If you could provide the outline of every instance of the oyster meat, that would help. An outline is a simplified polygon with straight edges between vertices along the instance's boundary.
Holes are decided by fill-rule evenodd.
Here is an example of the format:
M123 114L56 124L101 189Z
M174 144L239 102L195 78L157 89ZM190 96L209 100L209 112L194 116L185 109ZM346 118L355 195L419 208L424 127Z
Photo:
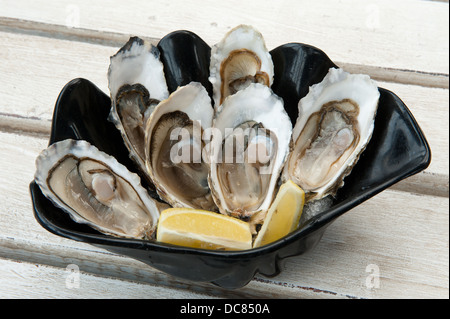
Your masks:
M249 25L241 25L228 32L222 40L211 48L211 52L210 75L209 79L213 86L213 96L216 110L223 103L226 97L233 94L246 87L251 83L260 83L270 87L273 83L274 69L273 61L269 52L266 47L262 34Z
M192 82L187 85L180 87L165 100L159 103L151 115L146 125L145 138L146 166L152 181L158 193L162 199L174 207L188 207L216 211L210 192L207 180L209 165L205 159L203 135L203 131L211 127L214 110L211 104L211 100L205 88L199 82Z
M87 224L103 233L121 237L148 239L153 238L160 212L160 205L148 195L147 191L140 185L140 178L135 174L131 172L114 158L99 150L94 146L85 141L68 139L53 144L43 151L37 158L35 179L45 196L55 204L69 214L75 222Z
M110 59L110 64L108 72L108 83L111 95L112 105L110 115L110 119L120 131L123 137L125 144L129 150L130 156L138 165L145 174L144 129L145 123L156 105L162 100L167 98L169 94L163 70L163 65L160 60L160 53L157 48L146 41L137 37L131 37L127 43L113 56Z
M283 181L290 179L304 189L309 200L322 198L328 195L334 195L343 184L344 177L348 175L369 141L372 135L379 97L377 84L366 75L349 74L341 69L331 68L321 83L311 86L308 94L299 101L299 115L292 134L294 145L283 171Z
M210 170L209 183L214 199L221 213L247 220L257 213L267 211L273 199L280 173L288 154L291 135L292 125L283 105L282 99L275 95L270 88L262 84L254 83L226 99L220 109L214 120L214 134L211 141Z

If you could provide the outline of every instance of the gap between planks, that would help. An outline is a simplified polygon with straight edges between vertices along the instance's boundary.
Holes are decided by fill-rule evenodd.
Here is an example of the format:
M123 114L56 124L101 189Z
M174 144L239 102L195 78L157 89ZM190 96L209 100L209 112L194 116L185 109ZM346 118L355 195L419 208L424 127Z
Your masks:
M26 117L15 114L12 114L0 112L0 131L30 136L38 137L42 138L49 139L50 135L51 125L51 121L43 119L36 117Z
M46 37L67 40L83 42L115 47L120 47L128 40L131 35L119 33L93 30L81 28L71 28L61 25L51 24L33 21L4 17L0 17L0 31ZM352 73L362 73L367 74L376 80L381 81L392 82L438 88L449 89L449 75L442 73L435 73L404 69L400 69L372 66L348 63L335 61L336 64ZM158 38L145 38L155 45L159 42Z

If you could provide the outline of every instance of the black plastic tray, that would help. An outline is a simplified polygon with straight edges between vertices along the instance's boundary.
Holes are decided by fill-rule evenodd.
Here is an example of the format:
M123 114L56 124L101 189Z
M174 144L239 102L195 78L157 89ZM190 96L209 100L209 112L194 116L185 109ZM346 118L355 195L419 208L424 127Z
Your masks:
M43 195L35 182L31 181L30 188L35 216L39 223L47 230L58 235L104 248L110 251L132 257L167 273L189 280L211 282L222 287L235 288L244 286L258 273L268 276L277 275L281 270L281 261L287 257L303 254L318 243L328 225L339 216L397 182L425 169L431 161L430 148L421 130L405 104L392 92L379 87L381 95L372 138L350 175L346 177L344 186L337 193L330 208L313 218L300 229L269 245L244 251L217 251L194 249L148 241L110 237L99 233L87 226L73 222L66 213L56 207ZM84 79L74 79L63 88L56 102L49 144L69 138L86 140L105 152L115 157L132 171L139 173L128 156L128 152L117 129L107 119L111 104L110 98L92 83ZM286 110L294 124L297 116L299 99L306 95L310 86L321 81L331 67L336 66L322 50L300 43L289 43L271 50L275 68L273 91L284 99ZM210 47L198 36L188 31L176 31L163 38L158 44L169 90L173 91L179 86L193 81L202 82L212 97L212 87L208 81L210 54Z

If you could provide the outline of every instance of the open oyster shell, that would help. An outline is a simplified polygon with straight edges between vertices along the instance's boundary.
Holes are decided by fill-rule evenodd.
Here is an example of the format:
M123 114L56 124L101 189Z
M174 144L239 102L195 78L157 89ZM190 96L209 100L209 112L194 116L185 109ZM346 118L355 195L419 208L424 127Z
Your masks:
M270 87L273 82L274 68L271 56L266 47L262 34L251 26L245 25L240 25L228 32L222 40L211 48L211 52L210 75L209 79L213 86L213 96L216 110L224 101L226 97L233 94L246 87L251 83L260 83Z
M121 237L126 237L144 239L152 239L158 220L161 206L149 196L147 192L140 184L140 178L135 174L130 172L114 158L99 150L94 146L85 141L67 139L53 144L43 151L36 160L36 169L35 180L40 187L44 195L70 215L73 220L79 223L87 224L103 233Z
M209 166L204 156L205 143L202 139L204 131L212 126L212 122L214 109L211 104L211 100L205 88L199 82L192 82L187 85L180 87L165 100L158 104L147 122L145 133L145 149L147 170L160 197L174 207L188 207L209 210L216 210L207 181Z
M341 69L331 68L323 81L310 87L309 93L299 101L299 115L292 134L294 145L283 171L283 181L290 179L304 189L309 200L322 198L328 195L334 195L343 184L344 177L348 175L372 136L374 121L378 106L379 92L376 83L366 75L349 74Z
M221 107L214 120L215 133L211 141L211 167L209 181L214 200L222 213L231 215L246 220L261 212L265 213L271 204L282 167L288 155L292 126L290 119L284 109L282 99L277 96L266 86L259 84L250 84L248 87L227 98Z
M120 131L123 137L125 144L130 152L130 156L137 164L140 169L145 173L144 130L144 126L152 111L159 102L167 98L169 94L163 70L163 65L160 60L160 53L157 48L146 41L137 37L131 37L127 43L113 56L110 59L110 64L108 72L108 83L111 95L112 105L109 119L113 122Z

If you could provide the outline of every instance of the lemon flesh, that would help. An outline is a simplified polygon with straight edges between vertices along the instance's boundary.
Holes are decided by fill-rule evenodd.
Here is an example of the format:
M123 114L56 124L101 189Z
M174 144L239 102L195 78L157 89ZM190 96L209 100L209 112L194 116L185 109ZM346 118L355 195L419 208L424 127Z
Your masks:
M281 186L274 201L271 206L264 221L263 225L258 234L252 247L259 247L275 241L287 235L296 229L297 227L302 213L305 200L305 194L303 190L293 182L289 180Z
M232 217L213 212L189 208L169 208L162 212L159 219L157 231L157 241L177 245L188 247L205 249L226 250L242 250L252 248L252 237L249 224L248 223Z

